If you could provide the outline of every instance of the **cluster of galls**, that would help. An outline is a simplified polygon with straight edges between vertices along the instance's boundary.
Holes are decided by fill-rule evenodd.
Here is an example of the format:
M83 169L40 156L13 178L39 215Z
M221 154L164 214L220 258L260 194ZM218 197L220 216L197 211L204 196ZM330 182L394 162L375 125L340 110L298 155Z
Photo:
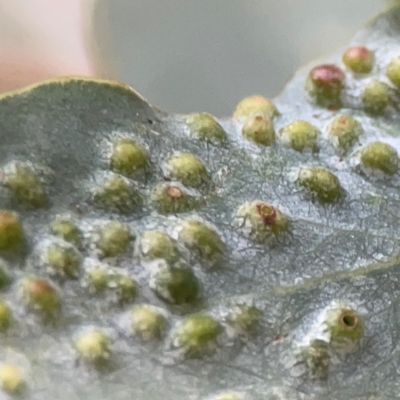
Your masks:
M360 122L351 115L341 113L333 118L325 127L325 135L329 142L340 156L351 154L351 165L355 166L357 171L370 175L381 177L389 177L398 173L399 167L399 158L397 150L388 143L376 140L368 143L359 149L354 149L364 131ZM337 109L342 106L341 96L345 83L345 72L339 67L332 64L316 66L309 72L306 88L319 105L330 108ZM338 178L334 173L321 167L303 167L298 171L297 184L305 189L312 197L322 203L335 203L345 194ZM303 120L295 120L280 129L278 133L281 144L298 152L318 152L323 134L319 129L308 122ZM276 108L270 101L259 96L251 96L240 102L233 116L243 124L242 134L246 137L250 137L245 133L250 120L255 116L256 119L268 121L268 128L264 132L274 132L273 123L273 118L280 114ZM364 106L368 112L380 113L384 111L391 103L391 89L386 83L374 81L366 86L362 97ZM364 47L351 47L343 55L343 65L357 77L371 73L374 67L374 56L373 52ZM400 89L400 57L392 60L387 67L387 76L396 88ZM259 144L270 145L274 140L276 134L272 134L269 141L251 140Z
M273 103L269 100L261 96L253 95L242 100L237 106L233 114L233 118L241 124L241 133L244 138L258 145L268 146L274 143L275 139L275 132L273 122L274 117L278 116L279 112Z
M174 231L175 239L166 233L159 231L144 231L136 243L136 250L144 266L148 265L151 270L150 287L159 298L175 307L183 307L196 304L201 296L200 283L182 255L181 246L185 246L205 269L218 267L224 258L225 246L215 229L210 225L198 220L185 220L180 222ZM223 321L219 321L209 313L199 312L183 318L171 331L169 335L169 348L176 349L186 357L193 358L202 357L215 349L217 339L223 331ZM131 315L131 329L139 338L159 338L166 333L168 315L161 310L149 305L135 306ZM239 333L244 332L249 333L254 331L261 316L260 312L253 307L239 306L233 310L227 322Z
M343 69L334 64L325 64L317 66L311 70L308 76L306 87L308 91L318 104L325 107L336 109L341 107L343 103L342 95L345 87L346 74ZM364 86L361 96L362 103L366 112L373 114L383 114L389 107L393 105L393 88L381 80L373 79ZM372 72L375 67L375 61L374 52L362 46L348 48L342 56L342 61L346 69L357 78L366 76ZM385 69L386 76L396 89L400 89L400 57L396 57L389 62Z
M173 153L169 159L165 160L162 166L163 180L168 182L159 183L146 194L147 188L142 191L137 186L147 182L153 168L148 152L144 146L131 139L119 139L115 140L110 156L109 166L112 172L103 178L103 183L93 189L91 199L94 205L100 208L125 214L130 214L137 211L148 202L148 206L153 208L161 214L180 213L191 211L201 206L202 202L202 193L210 187L211 181L209 174L202 161L191 153Z
M163 176L167 182L156 185L151 191L149 197L151 205L161 214L175 214L193 211L204 204L203 194L213 189L213 182L210 174L201 159L190 153L175 152L161 164ZM129 182L123 179L138 179L138 172L141 171L141 176L148 174L151 169L150 159L144 147L129 139L120 139L115 142L112 152L110 166L113 172L123 175L110 180L117 184L96 189L95 194L95 202L112 209L126 210L130 208L126 199L138 198L128 195ZM276 235L283 232L287 229L286 219L280 211L270 204L272 214L268 217L266 208L259 208L265 202L257 201L250 206L246 203L238 209L234 216L234 225L250 239L261 242L272 234ZM188 246L191 251L200 252L209 259L208 264L217 264L221 258L221 250L222 244L217 234L198 221L185 221L179 239ZM184 118L189 127L192 137L213 143L226 141L228 135L214 117L205 113L193 113ZM279 114L272 102L260 96L252 96L239 103L234 114L235 118L243 122L248 120L255 116L255 121L260 116L268 121L269 127L273 131L272 119ZM175 270L165 269L160 269L159 278L175 277L177 281L183 278L186 272L180 269ZM203 242L200 251L189 236L197 236L196 241ZM331 191L337 188L325 188L321 191ZM275 137L274 132L268 144L271 144ZM240 222L244 218L244 225ZM166 294L162 298L169 298Z
M364 132L362 125L357 119L350 115L342 113L337 115L326 125L324 135L341 157L350 154L351 164L357 171L370 175L389 177L397 173L399 165L399 159L397 151L394 147L387 143L379 141L370 142L360 149L354 149ZM271 146L275 141L274 118L279 117L279 112L271 101L261 96L256 95L245 98L238 104L233 115L234 120L239 124L243 137L259 145ZM330 204L338 202L345 193L337 176L326 168L304 166L297 171L296 180L297 185L303 188L307 196L324 204ZM283 223L284 217L278 210L266 218L260 213L256 203L264 204L263 200L242 205L236 213L235 226L248 237L259 242L263 241L272 233L280 233L285 231L288 225ZM323 134L319 129L308 122L303 120L296 120L279 129L278 136L281 144L298 152L318 152ZM311 93L318 99L328 100L330 105L334 99L339 100L346 74L334 65L324 65L315 68L310 72L307 86ZM349 48L343 56L343 62L355 75L367 74L373 70L374 57L372 52L362 47ZM200 137L194 133L203 128L201 139L206 138L205 133L210 126L212 117L207 114L206 122L202 125L202 114L190 114L191 118L186 121L194 137ZM215 119L213 119L214 129L223 129ZM195 126L189 123L197 115ZM270 205L275 210L275 206Z
M173 305L179 305L196 301L199 294L199 285L195 276L189 267L176 265L180 258L177 241L165 233L157 231L146 231L137 240L136 249L143 261L164 260L163 267L153 272L151 287L160 298ZM223 330L223 323L207 313L196 313L183 318L170 332L171 345L178 349L185 358L202 357L215 348L216 341ZM60 316L62 309L62 298L60 290L50 280L34 276L24 277L19 286L21 300L27 310L32 311L44 321L52 321ZM187 245L205 266L214 267L222 260L224 249L223 243L214 229L209 225L197 220L182 221L176 230L177 237L181 243ZM170 323L169 313L162 308L147 304L137 304L128 309L129 325L129 333L143 341L157 341L166 337ZM95 326L80 330L73 338L73 345L80 359L96 368L104 367L113 356L113 338L107 330ZM136 287L130 278L111 273L109 269L96 266L86 267L86 280L91 291L97 294L102 293L110 287L119 286L122 296L126 302L130 303L135 299ZM110 222L100 227L98 234L98 244L103 257L114 256L126 250L128 241L133 238L120 223ZM24 237L23 227L16 214L8 211L1 211L0 216L0 236L3 250L12 251L22 244ZM63 271L66 278L73 278L78 266L75 253L71 256L69 247L49 245L45 249L45 256L54 269L60 273ZM252 307L239 306L231 312L228 322L240 332L253 332L260 317L260 312ZM70 219L58 217L50 225L51 233L63 239L67 243L79 246L84 235L78 227ZM20 392L26 387L23 371L12 365L0 366L0 385L4 390L14 395ZM0 302L0 330L5 333L13 322L11 308L4 302ZM2 280L6 286L10 281L3 276Z
M345 87L346 74L339 66L332 64L325 64L313 68L308 75L306 87L309 93L319 105L329 108L338 109L343 105L343 91ZM394 88L382 81L372 80L364 86L361 98L365 111L372 114L384 114L393 104L393 99L400 87L400 57L395 57L385 68L386 77L393 84ZM387 143L376 141L368 144L354 154L362 171L367 172L377 172L386 175L393 175L398 172L399 158L396 149ZM360 123L350 116L340 115L327 128L330 142L344 153L350 150L363 132ZM364 47L360 46L347 49L342 58L343 64L355 78L364 77L371 73L375 67L374 52Z
M135 242L134 251L143 264L152 264L149 286L162 301L173 306L194 305L200 298L200 284L193 271L185 261L181 254L182 246L186 247L205 269L218 267L224 259L225 245L214 227L200 220L182 220L176 227L174 232L176 239L161 231L146 231L138 236L131 232L127 224L116 221L105 222L96 227L92 225L90 238L94 243L94 249L89 246L98 258L83 257L78 249L85 248L83 242L89 238L70 217L57 217L48 226L53 238L38 246L42 265L46 265L49 274L60 280L79 278L83 273L85 285L92 294L101 295L110 290L116 291L120 306L131 303L136 299L137 284L132 278L115 271L103 263L103 259L118 257L127 253L132 243ZM213 347L223 328L220 322L209 314L200 313L187 316L171 331L171 345L181 350L185 357L201 357ZM35 276L27 276L20 283L19 288L21 300L26 309L33 312L45 322L54 321L62 312L62 298L60 289L48 279ZM147 304L137 304L128 311L131 334L145 341L162 339L166 334L169 323L169 313L162 308ZM112 339L106 331L99 328L95 327L77 333L74 342L75 348L82 359L96 366L103 365L112 356ZM25 238L23 226L16 213L9 211L0 211L0 245L2 251L11 252L15 251L24 244ZM260 317L259 311L251 307L241 306L232 311L228 323L241 333L253 331ZM6 303L0 302L0 329L5 332L12 323L12 311ZM3 273L1 281L8 285L8 278Z
M240 127L242 137L247 140L257 145L264 146L269 146L273 144L275 140L275 132L273 124L274 117L278 116L279 112L275 106L270 100L258 95L253 95L242 100L237 106L234 112L233 117ZM184 122L188 125L190 137L215 144L226 144L228 140L228 136L226 132L223 128L213 116L207 113L192 113L185 117Z
M179 246L186 247L205 269L217 268L225 258L225 245L216 229L206 222L195 219L182 220L175 229L175 239L161 231L147 231L137 236L125 223L117 221L102 221L89 227L90 232L85 232L74 219L67 216L57 216L49 225L50 236L38 244L35 261L36 266L46 267L41 273L46 273L61 283L67 280L81 279L91 295L101 296L112 291L116 297L120 306L133 303L137 296L138 285L135 280L108 266L103 260L127 256L132 249L143 263L153 263L148 285L162 302L175 307L196 305L201 296L201 286L193 270L181 256ZM121 213L130 213L143 203L143 198L132 181L145 182L151 170L150 158L145 147L134 140L128 139L116 139L113 144L109 161L110 172L101 185L93 189L91 200L96 206ZM212 181L209 173L201 160L190 153L175 153L162 164L162 170L165 180L175 182L160 184L152 190L149 197L152 205L161 214L189 212L200 205L198 193L212 188ZM170 342L173 347L181 350L185 357L201 357L214 347L217 338L223 330L223 322L206 313L196 313L183 318L170 332ZM35 209L49 206L46 178L38 166L30 163L13 162L3 167L2 184L17 205ZM45 323L59 318L62 312L63 297L60 288L49 279L38 276L26 276L19 284L20 299L25 308L39 317ZM169 313L163 308L144 303L135 305L128 311L130 324L129 330L132 335L145 341L162 339L167 336L169 324ZM99 327L92 327L77 333L74 339L74 346L80 358L95 366L101 366L112 357L112 338L106 330ZM17 213L3 209L0 213L0 251L20 253L25 245L25 233ZM261 314L254 307L240 307L233 310L227 323L241 333L253 331ZM197 136L201 139L207 139L210 133L215 140L224 140L227 136L212 117L203 115ZM3 389L16 392L21 386L22 377L10 367L4 370ZM0 302L0 329L5 332L13 323L12 309L4 302ZM275 226L274 217L268 218L264 209L261 213L268 226ZM215 130L204 129L204 117ZM1 282L8 282L8 277L1 275ZM87 250L90 256L81 254Z
M285 233L289 227L288 219L277 207L262 200L255 200L243 204L234 212L233 225L238 231L251 240L260 243L265 243L269 239ZM233 117L240 127L243 137L259 145L269 146L275 142L274 118L279 116L279 112L271 101L259 95L255 95L246 98L239 103L234 112ZM318 200L322 203L333 203L340 199L343 193L339 180L333 173L322 168L309 167L301 169L298 174L297 183ZM318 151L318 143L320 136L319 130L306 121L299 120L291 123L280 130L279 135L282 144L300 152L311 151ZM342 115L331 122L328 128L330 140L340 151L347 151L356 143L358 138L363 132L361 125L350 116ZM202 113L195 113L184 119L189 127L192 137L208 140L207 131L215 139L214 131L221 132L222 128L212 116ZM197 166L196 171L198 177L202 176L202 183L207 175ZM183 188L175 188L178 197L183 196ZM167 172L171 169L175 162L167 167ZM176 174L170 173L169 178L175 178ZM164 186L170 190L169 185ZM180 182L184 182L181 176Z
M40 260L49 274L59 280L82 278L90 293L99 296L112 292L119 306L133 303L137 297L138 283L132 278L108 266L107 259L127 256L132 251L147 269L149 289L171 310L192 311L201 299L201 284L182 252L183 247L206 270L219 267L225 261L225 244L216 228L204 221L195 218L179 221L172 235L154 229L136 234L125 222L107 221L91 228L90 236L85 234L71 218L58 216L49 226L52 238L40 246ZM92 189L90 201L98 208L130 215L146 204L160 214L174 214L191 212L202 206L205 194L213 190L213 179L204 162L192 153L175 152L161 163L163 182L151 188L146 197L144 188L153 169L150 155L145 144L130 138L117 138L111 143L107 172L102 177L102 182ZM256 331L262 314L257 308L245 305L235 306L223 321L208 313L202 312L186 315L170 330L170 312L163 307L143 303L131 305L127 312L130 334L143 341L160 341L167 337L171 346L180 350L184 357L202 357L215 347L218 339L227 324L240 335L247 335ZM232 116L244 139L258 146L272 146L278 136L281 144L298 152L318 152L322 134L318 128L303 120L293 121L275 133L274 122L280 113L271 101L261 96L246 97L237 106ZM331 351L351 352L362 338L364 327L360 316L351 308L340 306L327 309L324 321L324 339L313 339L300 353L313 378L325 378L329 368ZM30 209L44 208L50 204L46 187L50 171L33 164L19 161L8 163L2 170L0 185L9 193L11 201ZM289 230L289 218L274 205L262 200L251 199L238 207L233 216L233 228L249 239L261 245ZM29 275L20 282L20 298L26 308L46 320L57 318L62 310L62 297L59 289L51 280ZM331 64L314 67L308 75L307 89L318 104L333 109L341 108L346 75L340 67ZM337 176L324 168L304 166L298 170L296 183L321 203L335 203L343 196L343 190ZM107 330L95 326L76 333L74 347L82 359L94 365L102 365L112 357L112 338ZM389 144L377 141L368 144L354 154L362 169L378 171L388 175L397 174L399 161L397 151ZM346 155L354 148L363 132L361 124L352 116L340 113L326 125L326 137L339 154ZM193 113L184 118L192 138L220 145L228 142L228 134L217 120L208 113ZM15 212L4 210L0 212L0 252L18 252L25 244L25 236L21 221ZM392 88L382 81L372 81L363 88L362 100L365 110L377 114L384 113L392 101ZM374 68L374 53L363 47L352 47L343 54L343 64L356 77L371 73ZM16 392L24 385L22 375L11 366L0 367L0 384L5 391ZM4 302L0 302L0 331L6 332L13 322L12 309ZM387 78L400 90L400 58L395 58L387 67ZM215 399L237 400L242 397L234 392L218 395ZM93 259L80 254L89 237ZM0 271L0 285L8 284L8 276Z
M341 304L333 304L324 311L321 326L313 327L313 332L317 333L318 338L312 337L306 346L301 346L299 353L299 362L303 364L306 368L309 376L314 379L326 379L328 375L331 361L331 351L341 354L347 354L354 351L359 345L364 333L364 323L358 312L349 306Z

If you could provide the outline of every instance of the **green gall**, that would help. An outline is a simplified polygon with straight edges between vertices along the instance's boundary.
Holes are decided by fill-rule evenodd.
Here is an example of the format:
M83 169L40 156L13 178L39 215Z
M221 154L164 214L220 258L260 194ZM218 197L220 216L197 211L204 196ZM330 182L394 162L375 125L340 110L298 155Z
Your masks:
M99 267L95 268L94 268L87 272L87 276L86 277L88 285L89 290L91 293L95 293L97 294L102 293L107 289L108 285L108 272L106 269Z
M210 184L210 177L203 163L195 156L189 153L180 153L182 154L177 154L171 157L167 162L164 169L167 177L171 179L180 181L185 186L197 188L205 184Z
M330 108L338 108L342 106L341 97L341 93L344 86L345 76L344 72L337 66L333 64L324 64L314 67L309 73L306 82L306 89L312 98L313 97L318 105Z
M325 340L315 339L306 347L301 351L301 357L307 369L308 374L311 379L321 380L326 379L328 375L330 362L329 345Z
M242 134L244 138L257 144L268 146L274 142L275 138L275 133L273 125L271 120L260 115L256 115L247 119L242 128Z
M15 395L21 393L25 387L26 383L21 370L15 366L10 364L4 364L0 366L0 385L2 389L7 393L11 395Z
M5 210L0 210L0 250L12 250L22 244L24 240L24 235L22 225L17 214L13 212Z
M93 330L91 331L85 332L79 335L75 341L74 344L80 358L87 362L92 364L97 365L109 360L111 355L111 340L109 336L104 332L100 330Z
M342 56L342 60L346 67L350 69L352 72L360 74L367 74L371 72L373 68L374 62L374 53L367 48L363 46L356 46L347 49Z
M192 136L197 139L211 142L216 144L227 141L227 135L225 131L222 127L212 115L202 112L204 113L191 113L185 117L185 121L188 125L190 129Z
M365 110L369 113L374 114L383 114L388 106L392 104L391 93L391 88L385 83L377 80L373 80L364 87L364 90L361 96L363 105Z
M71 278L69 279L77 278L79 275L81 263L82 258L79 252L71 245L67 245L63 243L52 243L47 247L45 257L46 262L49 266L53 274L56 274L64 278Z
M185 318L176 329L174 333L174 345L181 349L188 358L202 358L210 347L215 346L217 338L222 331L219 322L207 314L200 313L191 315Z
M260 310L253 306L242 305L238 305L231 311L227 319L230 325L232 325L239 333L244 334L254 333L257 329L259 325L262 314Z
M121 139L115 142L114 144L110 162L110 167L113 171L131 178L141 178L145 175L149 165L149 157L145 149L140 145L134 141L129 139Z
M50 225L50 230L52 234L61 238L66 241L76 245L80 243L82 238L82 234L79 228L70 220L66 218L58 217L52 221Z
M122 306L126 304L131 303L135 300L138 290L138 286L135 280L128 276L121 274L111 274L108 278L108 287L114 291L119 305Z
M94 190L93 195L93 200L96 205L101 208L104 208L110 211L117 211L123 213L129 213L137 210L142 204L142 200L140 195L126 180L119 176L115 176L106 181L103 186Z
M11 163L4 168L3 184L10 190L16 200L17 201L27 206L34 208L41 208L48 205L48 199L41 181L34 169L25 163L15 162L16 163Z
M200 291L200 286L198 280L192 271L187 268L170 266L166 263L162 263L158 270L152 274L149 286L154 291L157 296L166 302L175 305L181 305L190 304L196 302L198 299Z
M178 254L175 242L169 235L163 232L157 231L145 231L141 236L138 241L137 250L141 257L145 260L163 259L169 261L177 258Z
M330 344L332 348L341 353L348 353L352 351L356 348L364 334L364 324L359 314L351 308L346 306L338 306L330 308L326 312L325 327L330 336Z
M190 250L194 251L197 256L208 265L213 267L218 265L223 261L225 246L218 233L211 227L202 222L194 220L185 220L178 226L178 237L179 241L185 244Z
M5 263L0 258L0 290L2 290L8 286L11 282L11 278L9 274L8 269Z
M339 179L331 172L322 168L312 167L305 167L300 169L298 176L298 184L308 190L312 196L314 196L322 203L334 203L342 196L342 188Z
M395 85L397 89L400 89L400 57L395 57L397 58L392 59L388 65L387 67L386 74L390 81Z
M303 152L308 151L314 152L318 151L318 140L320 133L318 129L309 123L305 121L301 120L296 120L284 127L280 131L280 137L283 144L287 147L289 147L299 152Z
M360 158L361 166L368 169L377 170L389 175L393 175L398 172L399 163L399 159L398 154L395 148L388 144L381 142L377 141L370 143L360 150Z
M27 308L36 312L46 317L51 317L56 315L60 312L61 306L61 300L57 290L49 281L39 278L31 277L29 278L25 278L22 282L21 288L22 292L22 298Z
M341 150L345 152L349 150L357 141L363 132L363 128L359 122L351 116L342 114L333 119L327 127L328 138L332 145Z
M288 230L288 222L285 216L277 208L270 204L259 201L254 201L252 202L247 202L239 207L235 215L234 224L243 235L259 243L263 243L269 238L274 235L278 235Z
M271 119L279 114L277 109L273 102L266 98L262 96L258 95L252 95L241 100L238 104L233 114L233 118L237 120L246 119L253 116L259 115L266 119Z
M188 212L198 208L200 202L196 198L187 192L184 188L177 184L174 185L170 184L161 184L154 188L151 194L151 199L154 206L159 213L162 214L179 213Z
M101 254L102 257L114 257L125 254L129 249L130 243L133 238L133 236L127 224L116 221L112 221L107 223L101 227L96 231L97 238L96 245Z
M88 288L90 293L99 295L103 295L106 292L111 294L110 301L117 303L120 307L128 303L132 303L135 299L137 294L137 284L135 280L128 276L108 268L104 265L96 262L91 266L87 267L86 272L84 286Z
M11 325L12 323L12 312L10 308L5 302L0 300L0 331L2 332L6 331Z
M147 304L144 304L133 307L130 313L131 330L134 335L145 341L149 341L159 339L163 336L167 326L167 321L165 317L156 307Z

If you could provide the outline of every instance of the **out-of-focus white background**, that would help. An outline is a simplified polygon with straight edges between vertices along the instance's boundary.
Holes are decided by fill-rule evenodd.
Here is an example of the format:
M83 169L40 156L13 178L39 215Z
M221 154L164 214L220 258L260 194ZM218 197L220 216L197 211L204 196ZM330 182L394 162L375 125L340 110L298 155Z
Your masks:
M208 111L218 115L227 115L241 98L252 93L260 93L269 97L276 95L301 65L332 51L349 40L362 24L385 7L385 1L381 0L108 0L109 19L111 26L111 41L115 50L115 64L119 78L133 86L153 104L165 110L179 112Z
M217 115L229 114L236 103L245 96L256 93L274 97L300 66L333 51L339 46L345 44L364 23L393 0L0 0L0 92L19 88L44 79L76 74L88 76L116 78L129 84L143 94L153 104L165 110L179 112L208 111Z

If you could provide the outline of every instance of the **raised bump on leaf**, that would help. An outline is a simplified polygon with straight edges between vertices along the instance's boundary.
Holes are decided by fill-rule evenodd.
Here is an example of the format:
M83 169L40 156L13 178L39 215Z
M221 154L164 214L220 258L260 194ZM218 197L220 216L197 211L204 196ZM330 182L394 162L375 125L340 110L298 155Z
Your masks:
M13 212L5 210L0 210L0 250L11 250L17 247L23 243L24 237L23 228L21 223L17 214Z
M67 218L61 217L57 217L51 222L50 226L50 230L53 235L60 237L64 240L71 243L75 245L79 245L82 238L82 234L80 230L75 223L71 220Z
M95 267L86 272L88 273L87 274L86 278L89 290L91 293L95 293L97 294L102 293L107 289L108 283L108 272L105 268L99 267Z
M386 72L387 77L389 78L391 82L395 85L397 89L400 89L400 57L394 57L390 62L387 67Z
M3 260L0 259L0 290L2 290L6 288L11 283L12 279L10 275L10 273L6 264Z
M159 309L149 304L141 304L143 305L134 306L130 311L130 321L131 325L132 333L140 338L145 341L155 340L161 338L165 332L167 325L167 321L164 315L160 311Z
M161 258L169 261L174 259L178 256L176 245L173 239L167 234L163 232L157 231L144 231L138 240L137 247L137 251L142 259L147 260L152 260Z
M190 211L195 209L199 207L199 202L197 198L190 194L181 185L175 184L161 184L156 186L153 190L151 194L151 198L154 205L157 211L162 214L177 213L181 213Z
M135 300L138 290L138 286L136 281L131 277L120 274L113 274L109 279L109 286L115 290L119 304L122 305L133 302Z
M216 231L212 228L201 221L193 220L186 220L181 222L177 229L178 231L178 239L198 255L200 259L210 266L213 267L221 263L223 259L225 245Z
M361 95L364 108L368 113L375 114L383 114L387 108L391 103L391 88L385 83L381 81L375 80L371 80L364 88L362 95Z
M323 168L311 167L304 167L300 169L298 177L298 183L305 188L320 201L324 203L332 203L336 201L341 197L342 189L339 179L331 172Z
M209 315L202 313L194 314L187 317L178 325L173 333L173 342L176 347L182 350L186 357L191 358L199 358L206 355L208 349L215 346L215 342L222 330L219 322Z
M333 64L324 64L315 67L309 72L306 83L306 88L309 93L316 101L319 105L329 107L341 107L341 93L344 86L345 76L344 72L337 66Z
M7 303L1 300L0 301L0 331L3 332L5 331L11 326L13 318L11 309L10 308Z
M89 363L96 365L103 362L108 361L111 355L111 340L109 336L103 331L99 329L94 329L83 332L78 335L74 342L74 345L77 351L80 358Z
M56 274L62 277L73 279L78 277L80 270L82 257L76 248L66 242L60 243L55 242L50 244L46 249L45 256L45 262L49 265L52 274Z
M116 305L121 306L131 303L135 300L138 293L138 284L135 279L121 272L121 273L95 261L93 262L95 263L88 267L86 271L84 286L88 287L90 293L102 295Z
M252 95L241 100L238 104L233 114L233 118L238 120L245 119L253 116L260 115L265 118L271 119L279 114L278 110L271 100L259 95Z
M96 232L97 239L96 242L96 246L100 252L102 257L115 257L123 254L127 252L129 248L130 243L134 236L130 230L128 225L124 223L116 221L110 221L104 225L99 228Z
M301 361L304 362L308 372L309 377L312 379L326 379L328 375L331 357L329 351L329 343L323 340L318 339L314 339L310 344L303 349L300 354Z
M264 117L260 115L255 115L257 116L247 118L242 128L242 134L244 138L257 144L268 146L274 142L275 138L275 133L273 125L271 119Z
M348 68L355 73L363 74L367 74L371 72L373 68L374 62L374 53L367 48L363 46L354 46L356 47L351 47L347 49L344 53L342 58L343 62L346 66Z
M16 395L22 392L26 385L26 383L21 369L11 364L2 364L0 367L0 386L3 390L11 395Z
M34 166L28 163L16 162L11 162L4 167L3 185L10 190L17 201L33 208L41 208L48 205L48 199L43 185Z
M36 312L46 317L51 317L57 315L61 309L61 299L57 290L50 281L44 279L33 277L23 278L21 285L22 298L24 303L27 308Z
M349 115L341 114L332 120L327 127L328 137L330 142L337 148L344 151L348 151L357 141L363 132L363 129L360 123L355 119Z
M140 145L133 140L129 139L119 139L114 144L110 162L110 167L113 171L132 178L143 178L149 165L149 157L144 147Z
M318 150L318 138L320 134L319 130L315 127L309 123L303 120L296 120L287 125L280 130L280 134L281 140L284 145L293 149L300 152L309 151L314 152Z
M101 186L93 190L93 200L96 205L109 211L118 211L122 213L129 213L137 210L142 205L142 200L138 191L123 178L119 176L116 176L109 179Z
M155 292L157 296L166 302L175 305L182 305L194 303L198 300L200 293L200 284L194 273L189 268L178 266L172 266L165 262L162 262L158 269L152 274L149 285L151 289Z
M325 328L328 332L330 336L330 345L337 351L341 353L347 353L352 351L356 348L364 334L364 324L361 317L357 311L347 306L336 305L331 307L326 311Z
M181 154L176 154L167 160L164 170L168 178L179 181L185 186L198 188L199 187L210 182L210 177L202 161L197 157L189 153L179 153Z
M208 141L216 143L225 142L227 139L227 135L225 131L215 118L210 114L202 112L204 113L192 113L188 115L184 118L189 127L191 132L191 136L197 139Z
M277 235L284 232L288 229L288 223L286 217L277 208L270 204L259 201L255 201L251 202L247 202L240 206L237 211L234 218L234 224L239 230L243 234L247 237L258 242L263 242L273 235Z
M361 149L360 154L360 159L362 167L369 169L375 170L379 170L389 175L397 173L399 166L399 157L397 152L395 148L388 144L382 142L376 141L370 143Z

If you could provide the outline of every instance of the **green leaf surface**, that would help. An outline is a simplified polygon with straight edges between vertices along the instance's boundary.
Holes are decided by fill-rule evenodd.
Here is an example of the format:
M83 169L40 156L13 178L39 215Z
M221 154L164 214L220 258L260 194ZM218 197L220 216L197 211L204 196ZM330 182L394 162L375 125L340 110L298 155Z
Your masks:
M374 20L337 54L302 69L272 103L256 96L239 105L232 118L216 119L207 114L169 115L153 107L130 88L117 83L76 78L41 83L21 91L4 95L0 100L1 173L0 204L1 269L12 283L2 286L0 324L3 328L0 350L0 384L5 396L33 399L193 400L396 399L399 395L399 364L400 229L399 119L400 45L400 9L395 8Z

